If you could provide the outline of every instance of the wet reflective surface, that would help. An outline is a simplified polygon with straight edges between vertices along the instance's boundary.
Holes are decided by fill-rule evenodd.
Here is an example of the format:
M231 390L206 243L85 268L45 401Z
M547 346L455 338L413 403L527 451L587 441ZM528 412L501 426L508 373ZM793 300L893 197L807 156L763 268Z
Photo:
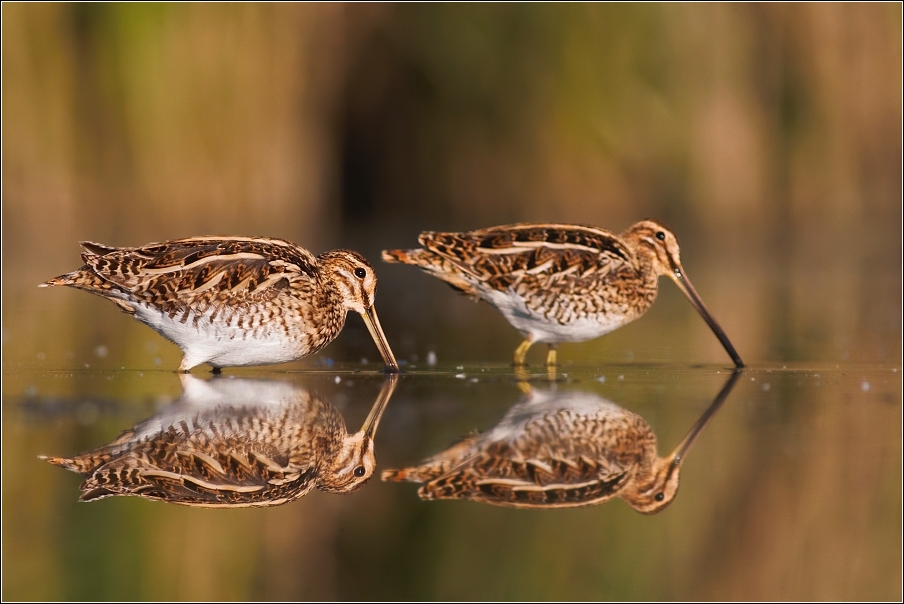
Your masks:
M547 392L534 390L524 381L518 381L526 399L513 406L498 424L485 433L465 436L450 448L426 460L417 467L383 471L383 480L426 483L417 492L422 499L468 499L498 505L523 508L564 508L596 504L618 496L641 513L654 514L668 506L676 495L680 481L680 466L700 432L721 406L743 372L739 370L732 373L725 385L688 434L669 456L658 457L656 437L649 425L640 417L593 393L578 391L558 391L555 382Z
M91 501L114 495L133 495L199 507L263 507L284 504L308 493L315 486L327 492L348 493L358 489L371 478L375 467L373 435L398 379L396 375L388 375L373 407L360 432L349 434L340 413L325 400L288 381L215 378L205 381L180 373L183 392L182 398L117 437L109 444L71 458L47 457L46 461L86 476L80 501Z
M763 366L746 369L731 383L732 370L717 366L626 364L591 368L565 364L550 384L544 367L532 367L527 389L505 365L406 366L374 438L375 477L346 496L320 492L313 480L289 494L271 497L271 504L306 495L279 508L234 510L196 509L133 497L112 497L88 504L77 502L81 478L37 459L39 455L73 456L105 446L133 450L136 442L227 420L231 426L254 425L279 433L274 417L288 414L310 442L313 426L362 426L388 389L377 362L300 371L234 370L216 379L201 371L183 378L171 371L55 370L26 367L3 373L4 596L8 598L258 598L646 599L667 598L894 598L900 592L901 477L901 381L898 367L877 365ZM681 463L680 492L666 509L653 516L637 514L613 482L599 505L570 509L515 509L464 501L422 501L415 485L379 481L381 471L411 467L456 443L486 451L502 430L514 431L553 411L596 420L597 443L616 434L619 422L632 424L647 448L618 444L624 454L599 457L610 471L632 459L668 459L702 415L720 405ZM238 459L275 482L291 463L291 443L268 449L257 444L256 455L202 452L184 463L205 476L188 481L158 474L197 498ZM545 444L547 454L575 446L574 423Z

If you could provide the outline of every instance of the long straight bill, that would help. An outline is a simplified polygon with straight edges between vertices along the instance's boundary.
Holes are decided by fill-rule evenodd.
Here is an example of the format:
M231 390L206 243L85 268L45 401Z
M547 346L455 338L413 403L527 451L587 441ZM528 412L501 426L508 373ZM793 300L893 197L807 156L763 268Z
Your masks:
M689 280L684 273L680 266L673 266L673 279L695 308L710 327L724 347L733 361L737 368L743 368L744 364L737 352L722 329L711 315Z
M385 378L381 391L362 427L362 430L368 438L373 438L382 415L393 393L399 378L397 374L388 374Z
M744 370L739 369L735 369L711 404L701 416L678 446L676 448L671 457L673 466L678 466L682 461L694 442L705 427L720 408L732 390Z
M372 306L361 315L384 360L386 373L399 373L399 367L390 348L386 339L375 311L375 307Z

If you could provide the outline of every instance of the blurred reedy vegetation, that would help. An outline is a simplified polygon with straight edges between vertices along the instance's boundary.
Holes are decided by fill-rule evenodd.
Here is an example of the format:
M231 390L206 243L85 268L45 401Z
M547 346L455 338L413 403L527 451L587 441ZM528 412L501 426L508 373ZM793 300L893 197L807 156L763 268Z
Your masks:
M683 242L686 265L706 301L748 358L900 358L901 186L901 10L894 4L636 5L369 5L12 4L3 6L3 237L4 329L26 341L36 341L41 326L11 325L22 307L59 308L61 294L31 291L37 282L75 267L78 239L126 246L204 233L284 236L318 252L341 245L361 250L376 263L380 248L412 246L419 231L475 228L513 221L583 222L619 231L644 216L670 223ZM490 309L466 304L409 268L380 267L383 322L401 332L403 354L426 350L417 338L428 321L453 324L467 315L496 336L478 344L496 356L518 339ZM429 335L464 357L471 342L456 343L454 328ZM708 333L687 324L704 358L718 360ZM653 318L628 339L652 346L660 326ZM88 339L110 343L102 325L87 326ZM100 304L72 299L80 315ZM694 358L660 349L652 358ZM599 342L579 350L601 355ZM613 333L613 349L625 347Z

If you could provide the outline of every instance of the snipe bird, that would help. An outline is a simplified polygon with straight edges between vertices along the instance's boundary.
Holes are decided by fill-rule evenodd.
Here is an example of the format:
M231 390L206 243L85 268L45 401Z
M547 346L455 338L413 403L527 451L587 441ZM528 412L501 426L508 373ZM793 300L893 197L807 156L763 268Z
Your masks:
M41 287L64 285L78 288L111 300L120 308L178 345L184 354L180 369L183 373L200 364L209 363L217 374L222 367L281 363L296 360L321 350L341 332L349 309L361 315L384 360L386 372L398 372L398 366L377 318L374 303L377 280L373 269L361 255L351 250L332 250L316 257L304 248L280 239L233 237L195 237L130 248L118 248L82 241L84 267L46 282Z
M547 365L556 365L556 345L561 342L579 342L602 336L638 318L649 309L656 297L659 277L665 275L673 280L714 332L737 367L743 367L742 360L693 287L682 266L677 238L667 227L653 220L645 220L635 224L619 236L597 227L560 224L516 224L458 233L423 232L418 239L423 248L411 250L387 250L382 253L383 261L415 265L475 299L483 299L498 309L512 326L524 334L525 339L514 353L515 366L524 365L527 351L534 342L548 343Z
M115 495L131 495L196 507L257 507L282 505L306 494L315 487L331 493L348 493L361 488L371 477L375 468L374 434L398 379L394 374L386 376L380 394L359 432L348 435L343 417L328 401L296 385L278 381L214 378L206 381L182 374L184 393L180 400L121 435L109 444L71 458L42 456L46 461L84 475L80 501L92 501Z
M424 483L417 492L422 499L467 499L496 505L521 508L563 508L593 505L618 497L643 514L658 513L673 501L679 486L681 464L696 438L725 400L742 370L735 370L713 402L674 451L666 457L658 457L656 436L648 423L639 416L590 392L529 391L526 399L512 407L498 424L483 434L472 435L415 467L383 471L382 480Z

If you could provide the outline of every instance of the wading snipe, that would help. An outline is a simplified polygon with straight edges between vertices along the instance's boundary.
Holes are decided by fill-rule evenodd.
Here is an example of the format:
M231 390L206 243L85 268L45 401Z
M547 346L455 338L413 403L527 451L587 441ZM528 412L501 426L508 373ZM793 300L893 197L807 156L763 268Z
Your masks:
M302 247L280 239L229 237L196 237L131 248L118 248L82 241L84 267L48 281L40 286L68 285L108 299L179 346L185 354L179 370L186 372L198 364L209 363L217 374L222 367L280 363L296 360L319 351L335 338L344 326L348 310L360 313L383 358L387 372L399 372L397 364L381 328L373 305L377 280L373 269L359 253L347 250L333 250L316 257Z
M515 224L459 233L423 232L418 239L423 249L383 251L383 261L415 265L475 299L484 299L498 309L511 325L523 333L526 339L514 352L515 365L524 365L526 352L534 342L549 343L547 365L555 365L557 343L589 340L610 332L638 318L649 309L656 297L659 277L665 275L674 281L714 332L738 368L743 362L723 331L710 314L688 279L681 264L678 241L669 229L654 220L645 220L634 225L619 236L596 227L558 224Z
M619 496L641 514L654 514L668 506L676 495L679 485L681 464L694 441L727 397L742 371L735 370L713 402L674 451L664 458L658 456L656 435L641 417L591 393L583 392L530 391L525 401L512 407L498 424L485 433L470 436L416 467L382 472L382 480L424 483L417 492L422 499L467 499L503 506L525 508L561 508L594 505Z
M306 494L315 487L331 493L349 493L365 485L375 470L374 433L398 379L394 374L386 377L378 398L359 432L349 435L343 418L329 402L296 385L274 381L213 378L207 381L183 375L184 394L179 401L121 435L110 444L72 458L41 457L47 461L85 476L80 501L91 501L115 495L131 495L197 507L256 507L282 505Z

